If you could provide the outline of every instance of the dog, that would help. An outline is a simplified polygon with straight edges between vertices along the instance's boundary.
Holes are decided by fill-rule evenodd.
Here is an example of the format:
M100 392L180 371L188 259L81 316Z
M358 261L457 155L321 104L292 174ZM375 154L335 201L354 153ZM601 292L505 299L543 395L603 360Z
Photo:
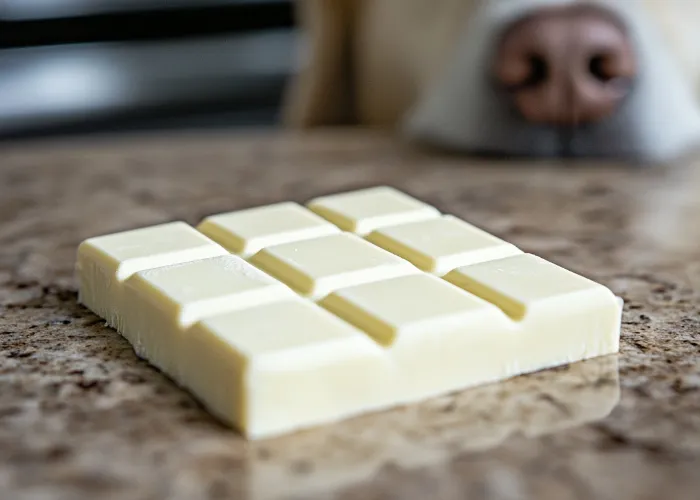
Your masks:
M700 143L700 2L692 0L299 0L297 6L304 41L300 68L289 87L283 117L289 127L306 128L335 125L354 125L395 130L409 140L461 153L515 157L619 158L643 163L668 162L694 150Z

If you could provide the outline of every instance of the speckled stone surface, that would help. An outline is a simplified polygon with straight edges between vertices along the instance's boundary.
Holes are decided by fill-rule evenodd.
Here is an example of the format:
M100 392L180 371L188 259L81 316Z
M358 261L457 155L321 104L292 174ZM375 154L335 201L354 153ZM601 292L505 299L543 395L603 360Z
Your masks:
M700 160L652 170L609 166L487 162L422 154L378 136L348 131L307 136L254 134L103 140L99 143L27 144L0 148L0 499L180 499L215 498L464 499L696 499L700 486ZM195 223L208 214L290 199L302 201L318 195L376 184L391 184L509 240L523 248L608 285L626 300L620 355L527 376L273 440L250 444L212 419L191 397L134 355L128 343L77 302L73 269L76 245L89 236L178 219Z

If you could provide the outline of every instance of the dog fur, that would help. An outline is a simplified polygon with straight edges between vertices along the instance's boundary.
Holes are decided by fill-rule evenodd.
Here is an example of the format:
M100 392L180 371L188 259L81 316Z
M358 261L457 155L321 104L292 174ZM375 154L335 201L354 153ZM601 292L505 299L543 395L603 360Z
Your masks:
M354 125L394 129L410 139L458 151L516 156L554 157L559 156L621 158L655 162L674 159L700 143L700 2L693 0L585 0L615 12L626 25L636 49L640 72L633 91L613 117L597 124L566 131L530 125L517 117L488 79L489 65L498 35L505 26L540 7L567 4L584 0L298 0L298 13L304 39L300 70L289 89L284 118L289 126L305 128L334 125Z

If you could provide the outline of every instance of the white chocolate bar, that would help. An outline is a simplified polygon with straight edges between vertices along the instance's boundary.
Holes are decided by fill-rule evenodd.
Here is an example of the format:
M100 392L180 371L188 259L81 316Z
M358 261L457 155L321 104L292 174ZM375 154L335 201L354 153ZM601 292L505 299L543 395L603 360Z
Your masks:
M440 215L437 209L393 188L381 186L357 191L316 198L308 203L309 208L336 225L343 230L365 235L378 228L433 218Z
M249 209L206 217L196 228L230 251L247 257L266 247L280 244L314 238L341 232L338 227L328 222L309 210L293 202L285 202L268 206Z
M398 276L419 272L419 270L406 261L389 252L375 246L353 234L342 233L304 241L273 246L262 250L250 259L252 263L284 282L302 294L316 300L337 289L371 281L383 280Z
M495 306L459 289L436 277L425 273L347 288L334 293L321 302L322 306L363 330L386 349L386 354L399 373L393 395L397 403L409 402L483 382L504 378L512 374L505 365L512 357L512 351L507 345L511 331L511 324Z
M308 205L330 222L293 203L285 203L209 217L199 225L216 243L182 222L89 239L80 246L77 265L81 301L116 327L132 344L136 352L186 388L215 415L250 438L269 437L387 407L409 403L453 391L591 357L618 352L622 304L607 288L515 247L467 223L388 187L321 197Z
M94 312L106 320L109 325L115 328L119 326L121 291L123 282L136 272L157 267L227 254L226 250L183 222L174 222L87 239L78 247L77 272L79 279L79 300Z
M146 270L135 274L126 281L123 300L123 308L126 313L122 321L122 333L132 344L137 353L182 383L180 376L182 343L186 330L197 321L238 309L251 307L295 296L289 288L260 271L236 255L225 255L217 257Z
M311 301L297 299L271 303L209 318L199 323L185 336L185 354L182 359L183 381L220 419L246 431L249 437L273 435L360 413L365 409L382 406L391 396L392 370L382 348L362 332L322 309Z
M506 242L451 215L446 215L442 217L377 229L367 236L367 240L410 261L421 269L441 276L458 267L501 258L522 253L516 246Z

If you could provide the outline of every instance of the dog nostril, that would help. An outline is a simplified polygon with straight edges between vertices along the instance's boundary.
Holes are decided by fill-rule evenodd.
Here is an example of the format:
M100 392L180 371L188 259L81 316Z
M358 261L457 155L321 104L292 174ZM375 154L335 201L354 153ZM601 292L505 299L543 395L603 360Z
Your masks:
M519 54L514 57L505 61L500 67L498 71L497 78L502 88L512 92L538 87L546 82L549 77L549 66L546 60L543 56L535 54Z
M591 58L589 62L589 72L593 77L603 83L607 83L616 78L616 77L610 69L609 56L603 55L596 55Z
M549 69L547 62L544 57L537 55L530 55L528 58L529 73L527 78L522 83L519 87L522 88L530 88L540 86L548 79Z
M629 60L625 60L624 55L606 54L599 54L590 58L588 70L591 76L597 81L606 85L611 85L620 90L628 88L631 82L634 72L633 63Z

